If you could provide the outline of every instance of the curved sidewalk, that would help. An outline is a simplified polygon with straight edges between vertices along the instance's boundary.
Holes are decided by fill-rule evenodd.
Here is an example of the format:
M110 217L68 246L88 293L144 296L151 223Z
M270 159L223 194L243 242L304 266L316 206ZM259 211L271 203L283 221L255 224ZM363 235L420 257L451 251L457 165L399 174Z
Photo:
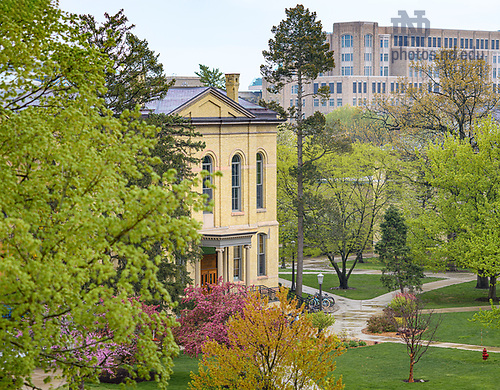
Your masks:
M334 297L336 302L334 313L335 319L335 323L331 328L335 333L349 337L367 341L382 342L401 342L400 338L366 334L361 331L367 327L367 322L370 317L382 313L383 309L393 298L400 291L393 291L372 299L366 300L355 300L328 293L327 294ZM422 286L422 291L424 292L460 283L476 280L476 275L471 273L429 273L428 276L443 278L442 280L427 283ZM430 345L438 347L463 349L477 351L482 351L483 346L479 346L454 343L434 342ZM475 307L473 308L454 308L433 310L436 312L454 312L478 310L482 307ZM320 290L307 286L303 286L303 293L316 294ZM291 282L285 279L280 278L279 280L282 285L286 287L291 287ZM355 273L361 273L380 274L380 271L366 271L360 270ZM489 347L488 352L500 352L500 348L493 347ZM307 271L325 272L326 270L322 268L313 270L309 268ZM483 309L488 309L488 306L484 306Z

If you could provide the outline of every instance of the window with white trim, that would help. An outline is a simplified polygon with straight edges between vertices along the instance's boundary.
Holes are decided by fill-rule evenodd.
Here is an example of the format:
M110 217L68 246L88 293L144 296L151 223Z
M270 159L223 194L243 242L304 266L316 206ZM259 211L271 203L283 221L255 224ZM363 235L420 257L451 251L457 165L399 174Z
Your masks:
M266 240L267 236L266 235L261 233L257 235L258 241L258 271L257 269L258 276L265 276L266 274Z
M234 247L233 248L233 280L236 281L241 281L242 279L242 246L236 246Z
M211 188L212 180L212 176L208 176L203 179L203 194L205 194L208 196L207 201L207 203L211 201L213 197L213 188ZM214 173L213 172L213 163L212 158L208 155L203 158L202 163L202 169L206 171L210 174ZM206 213L209 211L203 211Z
M258 210L264 208L264 159L262 153L257 153L256 158L256 206Z
M233 156L231 165L232 169L232 211L241 211L241 157L237 154Z

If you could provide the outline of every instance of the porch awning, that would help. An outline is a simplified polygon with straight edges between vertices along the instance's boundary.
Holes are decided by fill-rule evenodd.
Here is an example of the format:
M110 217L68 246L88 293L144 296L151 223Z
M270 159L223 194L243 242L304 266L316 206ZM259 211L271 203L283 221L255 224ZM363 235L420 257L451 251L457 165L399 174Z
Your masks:
M201 244L202 247L214 247L217 249L222 249L227 247L236 246L240 246L251 245L251 237L257 233L257 231L250 231L252 232L228 233L203 233Z

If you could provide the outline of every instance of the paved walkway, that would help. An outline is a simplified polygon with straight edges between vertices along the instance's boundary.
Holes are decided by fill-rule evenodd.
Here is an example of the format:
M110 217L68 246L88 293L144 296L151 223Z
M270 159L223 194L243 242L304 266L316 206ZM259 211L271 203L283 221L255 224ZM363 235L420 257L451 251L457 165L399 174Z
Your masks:
M331 293L327 293L335 298L336 303L334 311L335 323L331 329L338 334L346 335L347 337L356 338L361 340L379 342L401 342L399 338L365 334L361 331L367 327L367 322L370 317L377 314L381 314L383 309L399 291L395 291L367 300L355 300L342 297ZM465 282L476 280L476 275L471 273L429 273L426 275L442 278L441 280L424 284L422 287L423 292ZM322 259L308 259L304 261L304 273L310 273L327 272L332 273L332 269L328 262ZM482 351L483 346L479 346L454 343L435 342L430 345L438 347L463 349L477 351ZM481 308L488 309L488 306L478 307L456 308L439 309L433 311L442 313L469 311L476 311ZM358 270L354 269L353 274L381 274L381 271L373 270ZM303 292L310 294L314 294L320 291L307 286L303 286ZM280 283L287 287L291 287L291 282L285 279L279 279ZM500 352L500 347L488 347L488 352Z

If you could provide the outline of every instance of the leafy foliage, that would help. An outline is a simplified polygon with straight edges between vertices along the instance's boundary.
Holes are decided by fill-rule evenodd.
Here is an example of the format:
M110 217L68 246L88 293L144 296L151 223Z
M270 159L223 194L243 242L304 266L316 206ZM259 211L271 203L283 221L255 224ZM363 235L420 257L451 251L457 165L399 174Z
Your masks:
M171 357L178 350L170 335L160 350L153 340L153 328L141 325L152 322L143 315L140 303L128 303L128 298L134 295L134 282L141 279L140 293L144 300L152 299L154 290L170 306L170 298L156 277L157 266L144 251L158 241L169 254L199 241L198 223L188 217L174 218L179 209L202 210L203 198L191 191L192 181L178 182L172 169L162 176L162 185L143 188L130 184L126 178L140 178L142 169L155 143L156 129L138 120L139 112L124 111L121 115L111 116L100 96L105 88L105 71L110 65L100 52L90 47L73 23L75 19L64 14L50 1L20 2L9 0L0 3L0 44L3 49L0 58L0 152L2 156L0 172L0 209L3 217L0 221L0 302L11 309L11 319L0 318L0 342L2 346L2 366L0 370L0 388L5 389L19 388L23 383L30 385L33 368L49 369L60 368L72 387L97 377L96 360L58 359L63 350L50 349L60 336L61 327L67 318L71 318L71 329L85 335L106 327L113 333L94 344L72 345L72 353L85 353L105 345L122 345L128 342L138 326L142 326L137 338L136 367L139 373L154 369L159 375L156 379L164 388L170 372ZM173 324L166 312L155 316L155 327L160 327L160 323ZM119 274L115 267L119 257L128 261ZM152 183L161 179L153 173Z
M324 311L318 311L316 312L307 314L307 315L311 321L312 326L313 326L318 329L318 334L324 330L331 326L335 323L335 320L333 316L325 313Z
M134 110L137 104L142 108L148 103L164 97L172 83L168 82L163 70L163 66L158 60L158 55L151 51L146 40L141 40L131 32L135 26L130 24L121 9L117 14L111 16L106 13L104 23L97 23L92 15L83 15L79 24L80 29L91 46L97 49L110 60L105 75L106 92L100 95L104 98L106 107L112 110L118 116L125 110ZM146 123L157 127L159 131L153 135L154 146L138 167L143 175L137 178L128 176L129 184L146 188L152 185L163 185L161 178L171 169L176 169L176 182L180 183L184 179L192 179L194 175L191 169L191 165L198 165L200 161L194 157L194 153L203 149L206 144L198 138L202 135L195 131L194 127L181 117L162 114L150 114L143 119ZM165 249L157 242L150 248L143 248L153 263L160 257L158 276L159 280L167 290L173 300L178 300L179 296L190 281L186 267L188 261L195 261L199 256L197 245L190 245L188 253L184 253L186 248L173 251L169 256L165 256ZM177 218L190 217L190 210L181 207L174 213ZM163 309L170 305L160 297L152 301ZM127 259L123 257L118 260L118 273L125 265ZM139 279L135 284L137 293L142 283Z
M110 60L105 72L106 84L106 91L100 95L105 99L106 106L118 115L125 110L134 110L137 105L142 106L151 101L163 98L173 82L168 82L163 70L163 66L158 60L159 54L155 54L148 46L148 41L140 39L130 31L135 27L128 24L128 19L122 10L111 17L108 13L104 13L105 21L101 24L97 23L93 15L82 15L78 24L80 30L90 45L98 50Z
M367 322L367 328L370 333L375 333L394 332L397 330L396 325L394 319L394 313L392 309L385 307L382 315L375 315L369 318Z
M338 276L339 284L342 289L348 289L348 280L357 263L357 259L348 268L347 261L350 254L359 252L364 250L372 239L373 227L381 211L388 202L393 191L392 184L389 178L395 164L394 157L389 153L381 149L367 145L355 144L351 153L339 153L320 159L310 179L310 189L305 201L306 207L306 234L311 244L320 248L328 257ZM335 261L335 256L340 256L340 262Z
M373 118L371 113L360 107L345 106L337 108L326 115L326 121L328 125L337 127L338 131L353 142L367 143L381 147L393 142L397 139L397 135L385 127L381 121L377 118Z
M192 356L196 356L202 352L203 345L210 340L214 340L219 343L224 344L229 344L228 331L228 327L227 322L231 316L242 313L247 297L247 291L245 286L231 283L220 283L216 285L199 287L197 286L188 286L185 291L184 304L188 304L193 307L182 310L179 320L180 327L174 331L178 344L184 347L184 352Z
M435 194L422 214L412 222L416 236L413 247L417 253L430 255L432 260L437 264L453 260L460 266L470 269L479 275L490 277L489 299L496 299L496 278L500 271L498 256L500 241L498 233L499 219L496 212L500 199L499 175L500 163L500 152L497 146L500 141L500 126L492 121L483 121L474 128L476 146L471 146L468 140L461 140L457 137L447 137L442 146L430 146L426 152L429 157L420 159L421 169L425 174L425 180L434 188Z
M381 278L382 283L390 290L397 288L403 293L406 288L414 288L421 289L422 280L425 276L422 267L414 263L411 257L411 253L409 248L406 244L407 230L404 219L401 213L395 206L391 205L387 210L384 216L384 221L380 224L381 230L381 238L376 244L375 249L379 256L385 267L382 271L383 274Z
M484 58L472 59L461 55L466 52L456 49L443 49L436 54L436 58L431 62L417 61L412 64L414 72L420 72L428 82L421 87L416 88L411 84L407 84L407 80L401 79L399 83L402 87L392 96L385 98L381 97L375 104L374 111L381 115L388 128L394 130L400 130L414 136L419 140L441 138L445 135L450 134L456 136L462 140L468 140L473 146L475 142L474 123L479 119L488 117L497 107L500 97L493 92L493 86L489 77L490 72ZM399 104L393 104L396 97Z
M199 79L203 85L216 88L223 89L225 90L226 86L225 85L225 78L223 73L217 68L210 69L209 67L205 65L199 64L200 70L194 73L201 78Z
M485 326L492 328L500 329L500 306L495 304L491 301L491 310L486 311L482 310L474 315L474 320L479 321Z
M279 306L268 306L267 300L255 295L250 296L242 313L231 318L228 325L228 344L209 341L203 346L203 360L199 363L199 374L192 374L191 389L214 389L218 388L241 389L305 389L315 385L320 389L342 389L341 379L335 381L331 374L335 368L335 358L342 353L338 338L323 332L318 333L307 317L302 315L302 309L297 307L297 301L287 301L287 290L281 289L279 293Z

